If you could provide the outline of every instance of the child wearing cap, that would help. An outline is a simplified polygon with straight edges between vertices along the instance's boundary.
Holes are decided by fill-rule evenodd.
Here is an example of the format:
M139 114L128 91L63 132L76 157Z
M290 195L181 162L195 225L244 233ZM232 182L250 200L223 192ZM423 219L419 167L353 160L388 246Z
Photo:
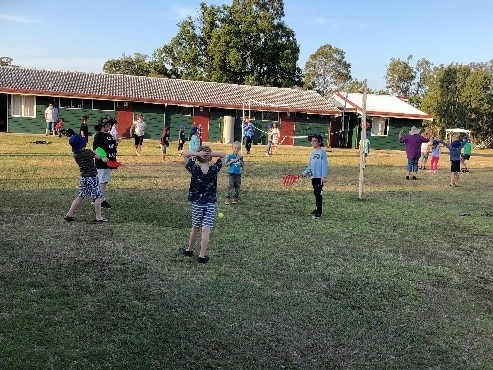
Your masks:
M86 148L86 139L77 134L70 137L69 142L72 148L72 152L75 160L79 167L80 171L79 188L78 195L73 201L69 210L64 218L68 222L75 221L75 211L82 202L84 198L89 197L94 200L95 217L94 222L107 222L108 220L101 215L102 194L100 189L97 170L95 166L94 159L101 159L101 157L96 153ZM104 157L103 161L107 161L108 159Z
M316 208L310 214L313 219L319 219L322 214L323 187L326 181L328 172L328 159L326 151L323 148L323 137L319 134L308 135L308 139L311 143L313 149L310 155L308 165L305 170L301 174L302 177L311 176L312 185L314 193Z
M441 140L440 143L449 149L451 166L451 171L450 184L447 186L458 186L461 161L461 151L466 142L465 141L455 140L449 145L447 142Z

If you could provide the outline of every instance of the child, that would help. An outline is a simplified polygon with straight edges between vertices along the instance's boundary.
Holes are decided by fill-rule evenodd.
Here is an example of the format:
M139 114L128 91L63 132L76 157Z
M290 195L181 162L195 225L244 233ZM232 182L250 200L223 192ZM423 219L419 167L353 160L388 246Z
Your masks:
M364 158L363 167L364 169L366 165L366 161L369 154L370 146L370 141L368 137L365 139L364 146L365 147L362 147L362 143L360 139L359 146L360 154L362 150L363 152Z
M430 164L431 171L435 174L437 173L438 168L438 164L441 151L440 144L439 146L440 142L439 140L433 140L432 145L432 149L431 151L432 155L431 159Z
M269 156L272 154L273 136L273 131L272 124L269 124L268 127L267 136L267 140L266 155Z
M162 162L165 162L165 159L167 148L169 145L170 130L169 127L164 127L162 133L160 140L160 144L162 155Z
M120 142L118 128L118 121L114 120L113 119L112 125L110 131L111 136L113 137L116 143L116 146L118 146L119 142Z
M190 135L189 147L189 151L193 151L194 152L199 151L200 143L199 132L197 127L192 127Z
M279 145L280 130L279 129L276 122L272 122L272 144L276 155L277 153L277 148Z
M319 219L322 214L322 199L323 187L326 181L328 170L328 160L326 152L322 149L323 145L323 137L319 134L313 134L308 136L308 139L311 143L313 149L310 156L307 168L301 174L302 177L311 176L316 205L316 209L310 213L313 219Z
M206 254L210 238L210 231L213 226L216 211L217 191L217 176L221 168L226 154L222 152L212 152L211 148L207 146L201 146L198 151L188 151L183 153L186 163L185 167L191 174L191 179L188 198L192 205L192 227L187 248L182 249L182 253L186 256L193 257L193 250L200 228L202 235L198 263L207 263L209 258ZM210 161L214 157L218 157L216 163L211 165ZM191 158L196 157L197 163Z
M55 134L59 136L60 137L62 136L61 131L63 129L64 123L62 118L59 118L58 121L55 126Z
M465 173L469 171L467 167L466 163L470 158L472 151L472 146L470 141L468 137L467 137L463 139L464 143L463 148L463 152L461 155L461 161L462 169L461 171Z
M229 167L228 170L228 177L229 181L228 190L227 196L225 202L226 205L230 205L230 201L231 202L236 205L239 196L241 183L241 171L244 165L244 161L242 156L238 154L241 148L241 144L239 141L235 141L232 146L233 153L228 155L226 158L225 166Z
M449 186L458 186L459 179L460 165L460 161L461 151L465 143L458 140L454 140L450 145L444 141L440 141L444 146L448 148L450 152L451 172L450 182Z
M186 140L185 133L185 126L181 125L179 129L178 149L179 153L183 151L183 147Z
M81 121L80 132L80 136L84 138L86 141L87 144L88 142L89 131L88 126L88 118L90 118L86 115L82 115L81 117Z
M421 164L419 168L424 170L426 169L426 165L429 155L430 151L429 146L429 142L426 142L421 144Z
M69 210L64 218L68 222L75 221L75 211L82 202L85 197L91 197L94 201L95 217L94 222L107 222L108 220L101 215L102 194L100 189L97 170L95 166L94 159L100 159L105 162L108 162L107 158L102 159L98 154L86 148L86 139L78 135L72 135L69 140L69 144L71 145L74 158L80 169L79 190L78 196L73 201Z

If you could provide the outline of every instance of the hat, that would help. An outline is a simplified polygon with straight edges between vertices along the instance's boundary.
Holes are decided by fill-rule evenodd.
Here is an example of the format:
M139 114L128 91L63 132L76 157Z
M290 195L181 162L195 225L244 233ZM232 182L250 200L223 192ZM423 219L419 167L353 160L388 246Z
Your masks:
M410 129L409 134L414 135L419 134L421 130L416 127L417 126L412 126L411 131Z
M82 115L81 118L82 120L86 120L90 117L87 115Z
M83 149L86 145L86 140L79 135L74 135L70 137L69 142L72 148L72 152L75 153L76 153Z
M192 127L191 130L191 135L193 135L197 133L198 129L197 127Z
M321 135L317 133L309 135L308 136L308 141L311 141L313 137L314 138L316 138L319 142L321 147L322 145L323 147L323 139L322 135Z
M451 144L452 147L455 148L460 148L461 146L462 145L460 140L454 140Z

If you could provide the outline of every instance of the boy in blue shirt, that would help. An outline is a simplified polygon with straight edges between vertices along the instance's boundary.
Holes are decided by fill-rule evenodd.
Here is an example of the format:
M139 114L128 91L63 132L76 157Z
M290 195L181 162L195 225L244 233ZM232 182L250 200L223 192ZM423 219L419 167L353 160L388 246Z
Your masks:
M243 157L238 154L241 148L241 142L235 141L232 146L233 153L228 155L226 158L225 166L229 167L228 170L228 177L229 181L228 190L227 196L225 202L226 205L230 205L230 203L237 204L239 195L241 183L241 171L244 164Z
M305 170L301 174L302 177L311 176L312 185L314 192L316 207L317 208L310 213L313 219L319 219L322 214L322 199L323 187L326 181L328 170L328 161L327 154L323 148L323 137L319 134L313 134L308 136L308 139L311 143L313 149L310 155L308 165Z

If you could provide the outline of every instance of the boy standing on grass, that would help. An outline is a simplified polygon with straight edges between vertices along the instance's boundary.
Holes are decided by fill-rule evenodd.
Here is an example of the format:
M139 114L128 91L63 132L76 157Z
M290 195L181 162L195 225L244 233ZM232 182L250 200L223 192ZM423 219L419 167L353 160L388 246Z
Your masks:
M209 258L206 254L210 239L210 231L213 226L216 211L217 193L217 176L221 168L226 154L222 152L213 152L209 146L200 146L199 151L188 151L183 153L186 163L185 167L191 174L191 179L188 198L192 206L192 226L187 247L181 250L184 255L189 257L193 257L193 251L199 231L201 230L201 242L198 263L207 263ZM210 162L213 157L218 157L216 163L212 164ZM192 159L196 157L196 162Z
M463 148L463 152L461 155L461 161L462 169L461 171L465 173L469 172L466 163L470 158L472 151L472 146L469 138L467 137L466 137L463 139L464 143Z
M226 158L225 166L228 167L228 177L229 181L228 190L227 196L225 202L226 205L230 205L230 203L236 204L238 201L240 191L241 181L241 172L244 165L244 161L242 156L238 154L241 148L241 144L239 141L235 141L232 146L233 153L228 155Z
M323 187L326 181L328 170L328 161L327 154L323 148L323 137L319 134L313 134L308 136L308 139L311 143L313 149L310 155L308 165L305 170L301 174L302 177L311 176L312 185L315 197L316 209L310 213L313 219L319 219L322 215Z
M68 222L75 221L75 211L82 202L85 197L91 197L94 201L95 217L94 222L107 222L108 220L101 215L102 194L100 189L97 170L95 166L94 159L100 159L105 162L108 162L107 158L102 159L98 154L86 148L86 139L78 135L72 135L69 140L69 144L71 145L74 158L80 169L79 190L78 196L73 201L69 210L64 218Z
M170 128L168 127L164 127L162 133L160 140L160 146L162 154L162 162L165 162L165 158L167 150L168 145L169 147L170 132Z
M466 142L458 140L454 140L450 145L444 141L440 141L443 145L449 149L450 158L451 166L451 171L450 184L447 186L458 186L459 179L459 175L461 163L461 151Z

